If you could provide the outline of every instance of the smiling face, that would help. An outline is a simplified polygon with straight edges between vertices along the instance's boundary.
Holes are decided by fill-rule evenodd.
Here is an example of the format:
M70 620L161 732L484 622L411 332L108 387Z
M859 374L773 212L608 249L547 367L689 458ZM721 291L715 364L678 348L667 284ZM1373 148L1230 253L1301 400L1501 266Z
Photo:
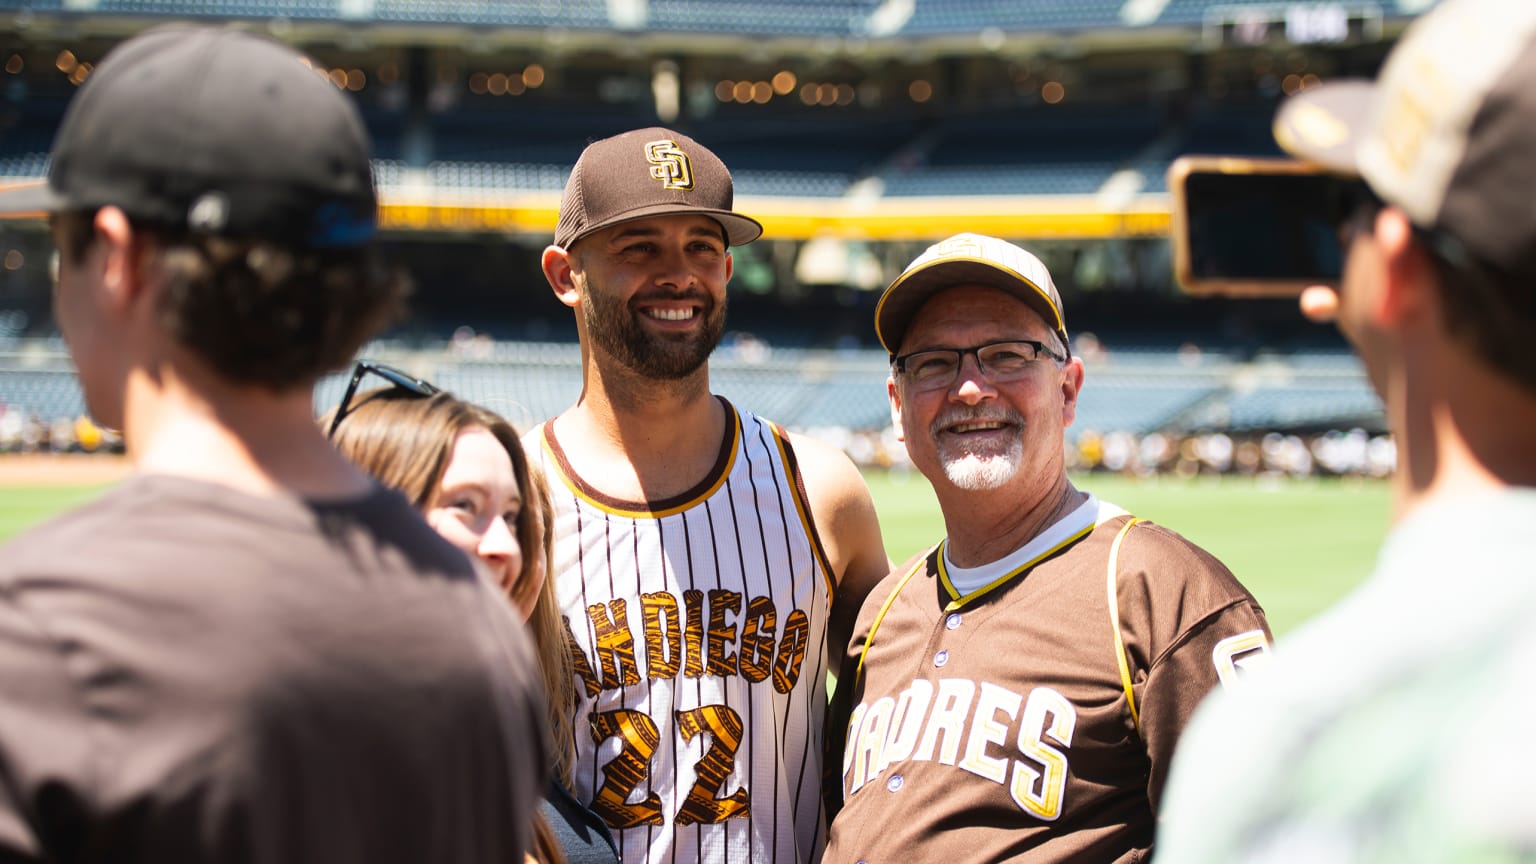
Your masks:
M701 368L723 335L726 307L725 286L731 274L731 261L720 224L705 216L683 215L648 218L617 225L579 241L573 252L573 275L580 293L584 328L592 346L646 378L681 379Z
M469 426L458 433L442 477L425 510L426 520L437 532L467 554L482 561L508 593L524 619L531 613L543 579L543 568L533 567L529 576L523 577L523 551L517 535L524 501L507 448L484 426Z
M996 383L983 373L974 354L966 354L954 382L944 389L922 390L904 373L896 372L888 383L893 415L914 464L935 484L971 491L993 490L1018 482L1050 484L1064 471L1064 429L1074 419L1076 397L1082 382L1082 364L1075 357L1062 364L1042 354L1020 378ZM962 349L1004 340L1036 340L1054 346L1054 333L1035 311L1008 293L980 285L961 285L938 292L919 309L902 340L899 353L936 349Z

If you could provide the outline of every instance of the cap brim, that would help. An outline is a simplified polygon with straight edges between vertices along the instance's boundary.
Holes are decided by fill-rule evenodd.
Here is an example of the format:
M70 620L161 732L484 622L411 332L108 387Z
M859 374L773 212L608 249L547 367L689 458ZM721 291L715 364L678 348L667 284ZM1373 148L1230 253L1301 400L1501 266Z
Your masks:
M876 314L876 335L889 354L896 355L913 317L926 301L941 290L958 285L977 284L996 288L1011 294L1027 304L1066 342L1064 325L1043 289L1012 271L981 260L949 260L936 261L903 274L886 289L877 305Z
M728 246L742 246L757 240L763 233L763 226L753 219L732 211L710 208L693 207L675 203L660 203L634 209L586 227L563 245L567 247L588 236L619 224L657 216L693 214L707 216L719 222L726 231Z
M44 182L37 182L0 187L0 215L5 217L42 216L63 209L64 201Z
M1374 82L1362 79L1337 81L1309 89L1287 99L1276 114L1273 130L1276 141L1288 153L1342 174L1359 175L1358 152L1359 135L1375 110L1378 91Z

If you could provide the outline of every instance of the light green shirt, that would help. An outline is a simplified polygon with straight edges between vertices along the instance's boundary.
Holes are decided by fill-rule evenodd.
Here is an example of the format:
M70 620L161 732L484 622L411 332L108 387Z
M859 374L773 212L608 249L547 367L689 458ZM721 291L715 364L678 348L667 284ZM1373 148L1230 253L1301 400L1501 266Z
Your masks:
M1219 690L1198 710L1177 747L1154 850L1157 864L1196 862L1536 862L1536 488L1427 503L1392 530L1372 578L1340 604L1277 645L1274 662L1240 690Z

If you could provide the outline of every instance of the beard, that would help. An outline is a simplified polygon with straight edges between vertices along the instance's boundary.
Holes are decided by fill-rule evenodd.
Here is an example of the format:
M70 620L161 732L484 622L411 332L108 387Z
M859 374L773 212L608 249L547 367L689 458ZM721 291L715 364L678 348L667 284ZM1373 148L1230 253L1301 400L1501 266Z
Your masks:
M662 292L634 296L627 304L588 281L582 286L583 313L588 333L594 343L618 359L630 370L645 378L671 380L686 378L704 365L723 336L726 306L724 299L718 303L702 291ZM694 332L685 334L659 334L647 331L642 325L641 316L633 307L645 300L662 298L676 300L684 299L699 302L702 326Z
M951 414L937 418L931 426L930 433L938 444L937 453L946 478L957 487L970 491L985 491L1000 488L1017 474L1023 462L1024 451L1022 433L1024 418L1010 409L999 412ZM945 440L942 430L965 420L993 420L1011 424L1005 428L1014 432L1005 443L988 442L977 446Z

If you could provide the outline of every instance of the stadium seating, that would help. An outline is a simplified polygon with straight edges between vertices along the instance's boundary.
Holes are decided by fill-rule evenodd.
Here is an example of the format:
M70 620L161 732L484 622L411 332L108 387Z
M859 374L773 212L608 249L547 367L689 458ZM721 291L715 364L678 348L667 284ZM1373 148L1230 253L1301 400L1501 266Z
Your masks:
M534 0L530 2L503 2L499 0L374 0L372 17L379 22L388 22L534 28L558 27L576 29L608 29L613 26L604 0Z
M872 213L922 211L925 199L976 196L1046 213L1075 211L1089 198L1135 173L1133 207L1165 208L1165 173L1172 158L1187 153L1278 154L1270 128L1281 84L1237 55L1230 89L1209 42L1211 23L1247 6L1277 22L1295 5L1271 0L776 0L0 0L0 15L26 59L25 73L0 75L0 182L43 177L54 129L78 80L53 58L67 45L92 58L113 35L166 19L291 19L287 32L331 63L364 68L369 83L355 96L376 142L374 172L387 200L412 203L437 192L452 203L528 192L551 201L587 141L658 122L648 76L658 60L676 58L683 81L678 129L707 143L731 166L739 196L775 199L761 213L814 212L853 195ZM1294 301L1272 315L1251 299L1229 305L1170 295L1165 248L1106 278L1101 251L1116 244L1127 259L1154 245L1143 236L1099 240L1042 239L1078 333L1096 332L1106 347L1085 357L1090 375L1070 437L1086 432L1324 427L1380 418L1380 409L1353 356L1337 344L1296 338ZM385 343L382 356L528 426L570 405L581 389L575 343L487 341L447 348L448 334L468 321L484 339L575 339L568 309L541 307L532 294L553 305L526 251L546 238L515 236L505 243L446 237L432 228L399 243L420 283L408 344ZM712 384L726 398L795 428L881 429L889 423L885 356L877 351L819 349L870 344L875 293L828 285L791 285L795 248L772 241L737 251L731 316L772 348L761 357L723 347L712 362ZM18 358L32 336L46 333L47 277L37 275L36 233L18 244L33 293L13 302L7 272L0 272L0 402L44 415L73 416L84 408L62 352L42 367ZM550 65L550 85L500 97L472 84L474 73L514 72L532 61ZM799 76L764 105L716 97L724 78L768 79L781 67ZM873 233L857 241L889 275L928 241ZM1344 74L1366 69L1382 44L1318 47L1319 73ZM1368 0L1347 6L1391 19L1422 11L1419 0ZM832 81L858 97L831 107L795 88ZM515 250L449 268L456 243ZM322 381L315 408L330 408L346 382L341 374ZM1060 68L1066 101L1049 105L1038 87ZM907 87L919 78L932 81L931 97L920 99ZM102 27L75 28L73 18L102 15ZM479 31L486 44L457 44L458 35ZM31 325L5 329L8 309ZM375 71L399 61L393 84Z
M1176 431L1223 428L1231 431L1344 428L1355 424L1380 425L1381 405L1352 356L1323 353L1264 358L1258 380L1253 366L1214 359L1193 369L1173 351L1125 353L1114 362L1093 364L1067 439L1074 440L1086 433ZM883 352L837 352L782 349L759 361L719 357L711 365L711 388L736 404L796 429L835 427L858 431L883 429L891 421L884 383L888 368ZM468 400L489 406L525 429L572 405L581 391L579 348L571 343L497 343L489 357L462 358L442 349L424 351L396 345L373 346L362 353L407 369ZM57 348L51 362L35 369L0 361L0 403L49 419L78 416L85 411L77 382ZM340 400L348 375L341 373L325 377L316 388L315 413L324 413ZM364 381L365 389L380 382Z
M1139 375L1116 376L1107 374L1093 376L1080 394L1076 421L1068 430L1070 441L1087 432L1126 432L1142 434L1179 425L1181 418L1204 401L1214 398L1223 392L1220 380L1212 377L1191 380L1180 377L1150 377Z
M1149 20L1129 20L1126 0L914 0L910 16L888 23L880 16L882 0L649 0L612 6L605 0L526 0L517 3L498 0L93 0L0 0L0 9L26 9L36 13L143 15L147 17L249 19L282 18L319 21L361 21L381 25L449 25L532 29L609 30L645 29L672 32L821 37L941 36L993 29L1005 32L1054 31L1062 32L1137 26L1202 26L1211 16L1247 6L1272 11L1282 5L1270 0L1171 0ZM1382 0L1366 5L1394 18L1418 12L1418 3L1405 12L1403 0Z
M1038 106L949 116L937 123L914 158L886 167L881 173L886 195L893 197L952 195L1091 195L1097 192L1115 171L1125 166L1163 134L1164 121L1156 109L1106 110L1096 107Z
M946 33L978 32L990 28L1007 31L1050 30L1074 30L1120 26L1120 12L1125 0L918 0L912 17L901 30L902 35L928 35Z
M1305 385L1289 384L1264 387L1232 396L1227 402L1225 427L1233 431L1282 429L1324 429L1379 422L1382 409L1376 393L1362 380L1328 385Z
M231 3L224 0L99 0L94 10L103 14L123 14L153 16L186 16L239 19L280 17L302 19L336 20L344 17L338 0L235 0ZM69 4L70 11L77 11L77 4Z
M66 367L43 370L15 369L0 369L0 404L35 414L47 420L58 418L74 418L85 413L84 401L74 374Z
M1252 7L1272 12L1277 8L1283 9L1286 5L1260 0L1170 0L1156 20L1157 24L1200 25L1219 15L1229 15L1241 7ZM1379 0L1369 4L1342 4L1356 13L1362 9L1378 11L1385 17L1402 18L1421 11L1427 4L1408 0Z
M769 3L740 0L712 0L706 3L695 0L649 0L645 26L651 29L665 31L790 35L843 34L863 33L868 16L880 5L880 0L779 0Z

